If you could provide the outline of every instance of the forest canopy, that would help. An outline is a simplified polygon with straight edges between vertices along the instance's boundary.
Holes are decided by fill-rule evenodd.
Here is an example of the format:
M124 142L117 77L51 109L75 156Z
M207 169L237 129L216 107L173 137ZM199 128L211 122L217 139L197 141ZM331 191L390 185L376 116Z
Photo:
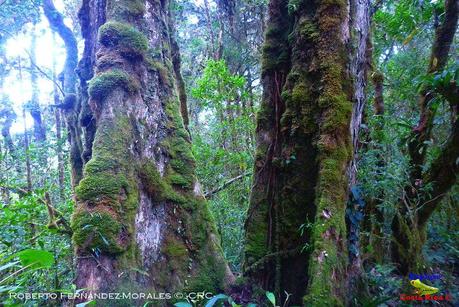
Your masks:
M421 304L448 306L459 305L459 66L459 0L0 0L0 305L7 306L403 306Z

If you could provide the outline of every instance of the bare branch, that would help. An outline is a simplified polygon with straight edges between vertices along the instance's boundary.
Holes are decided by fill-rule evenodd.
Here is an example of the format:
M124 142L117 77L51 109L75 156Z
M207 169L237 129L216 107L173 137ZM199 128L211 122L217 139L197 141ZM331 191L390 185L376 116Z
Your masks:
M243 178L252 174L252 172L248 172L243 174L242 174L231 179L227 181L220 186L215 189L212 190L205 193L204 196L208 199L210 199L217 193L231 185L233 183Z

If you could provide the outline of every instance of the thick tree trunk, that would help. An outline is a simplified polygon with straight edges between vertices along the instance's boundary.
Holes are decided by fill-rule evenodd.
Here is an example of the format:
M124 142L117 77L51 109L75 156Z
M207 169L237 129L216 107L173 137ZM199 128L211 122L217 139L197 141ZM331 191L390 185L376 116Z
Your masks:
M430 139L435 115L429 102L435 97L435 89L425 87L421 92L419 97L420 117L417 126L413 128L408 146L410 162L410 181L405 188L400 200L397 213L392 223L393 240L391 248L393 261L398 264L399 271L404 274L420 269L423 263L422 248L426 240L425 227L430 216L456 180L459 169L456 161L459 154L459 129L457 116L453 121L450 135L439 156L431 163L430 168L424 171L428 146L426 141ZM445 0L445 11L442 24L437 27L434 40L428 72L430 74L439 72L445 68L447 62L450 49L457 27L459 12L459 0ZM448 100L453 114L457 111L459 100L456 95L443 95ZM450 93L458 92L457 85L451 83ZM423 187L430 187L427 191Z
M359 86L364 86L365 73L359 71L366 66L355 59L355 69L349 70L351 54L349 47L350 33L350 15L355 13L350 7L350 3L336 1L321 3L302 1L291 15L287 11L288 1L272 0L269 5L269 14L263 56L263 99L258 117L257 136L257 148L253 187L246 226L245 275L267 290L274 291L280 296L284 290L292 294L291 303L320 305L345 304L345 280L347 260L345 213L348 190L348 166L353 152L350 125L353 112L353 99L358 105L354 114L356 118L363 102L363 91L356 95L351 79L351 73L360 73ZM358 126L359 119L355 118L353 127Z
M77 287L91 291L154 291L205 290L213 292L223 289L233 278L224 260L214 225L194 173L195 163L191 152L188 134L184 128L175 84L168 25L168 1L114 1L84 0L79 14L85 40L85 52L80 64L80 78L95 75L88 83L88 102L95 119L95 133L90 160L85 165L83 178L76 189L77 205L72 221L77 257Z

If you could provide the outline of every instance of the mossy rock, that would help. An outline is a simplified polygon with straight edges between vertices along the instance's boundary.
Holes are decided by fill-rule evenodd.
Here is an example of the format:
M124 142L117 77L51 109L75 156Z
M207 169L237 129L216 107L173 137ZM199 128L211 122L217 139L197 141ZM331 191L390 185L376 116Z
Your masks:
M129 58L134 58L138 57L142 58L148 49L148 41L145 35L143 34L134 27L125 23L113 21L109 21L100 27L99 32L99 41L103 46L119 50L122 55Z
M96 100L101 101L111 92L118 87L124 88L127 92L132 93L136 92L138 90L138 86L132 78L125 72L121 70L115 69L100 74L94 77L89 83L88 91L91 98Z

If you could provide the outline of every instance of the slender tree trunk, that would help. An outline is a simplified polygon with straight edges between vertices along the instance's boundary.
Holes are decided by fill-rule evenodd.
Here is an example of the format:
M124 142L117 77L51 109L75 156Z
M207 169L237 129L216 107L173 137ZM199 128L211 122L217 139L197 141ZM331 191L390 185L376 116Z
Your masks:
M31 192L33 187L32 184L31 163L29 148L30 147L29 140L27 124L26 119L26 113L24 109L23 112L24 132L24 146L26 165L26 172L27 192Z
M42 142L46 140L46 130L42 118L42 114L39 103L39 95L38 80L36 66L36 39L35 26L34 24L31 34L30 57L31 64L29 69L30 69L31 84L32 90L32 94L30 104L28 105L29 111L32 117L34 122L33 129L34 140L38 143Z
M29 147L30 144L29 139L27 126L26 117L26 111L24 107L23 109L22 116L23 120L24 130L24 151L26 167L26 173L27 191L30 192L32 191L32 182L31 165ZM22 83L23 78L22 71L22 63L20 58L18 58L18 64L19 68L18 69L19 79Z
M212 21L209 8L208 0L204 0L204 7L206 16L206 20L207 28L209 32L210 42L211 47L210 45L209 51L210 55L209 58L214 58L212 59L218 60L218 53L217 55L215 40L216 40L215 35L213 28Z
M2 121L1 134L3 138L4 147L0 145L1 150L0 153L3 158L1 162L5 165L5 169L9 168L8 167L9 161L11 161L15 164L16 170L21 175L21 168L18 162L16 151L12 137L10 132L12 125L15 120L17 116L13 109L10 101L8 101L8 97L4 96L1 99L0 116L0 120ZM1 189L3 201L7 204L11 203L10 202L10 190L6 187ZM5 170L2 173L1 179L8 183L9 172ZM9 155L12 159L6 159ZM2 86L1 79L0 81L0 87Z
M52 0L43 0L43 7L45 15L53 30L56 31L64 42L66 50L66 59L63 72L60 75L60 79L63 85L63 89L65 94L64 101L58 106L64 111L66 122L70 147L70 160L72 175L72 187L76 187L83 175L83 156L82 158L83 147L81 139L81 127L79 121L79 115L81 107L80 101L77 99L76 92L77 76L75 72L78 60L78 52L77 43L74 35L70 29L64 24L62 15L56 9Z
M105 291L168 291L192 290L221 291L233 278L223 258L215 227L195 176L195 162L191 152L188 134L184 128L175 82L170 45L170 32L167 27L169 15L168 1L116 1L84 0L79 14L85 41L85 52L80 64L80 78L86 77L84 69L92 69L94 77L88 82L88 103L95 117L95 132L91 158L85 165L83 178L76 189L77 206L72 221L77 256L76 285L91 292Z
M4 139L5 147L13 158L16 159L14 144L10 131L14 121L16 120L17 116L14 111L12 107L11 103L5 95L2 99L2 106L0 110L0 117L3 121L1 129L1 133Z
M365 106L367 101L366 92L367 77L369 68L368 56L370 33L370 0L350 0L350 23L351 33L359 33L352 37L353 43L356 47L351 56L351 65L350 72L353 83L353 106L350 124L352 147L352 153L350 162L348 168L348 194L350 197L347 203L346 218L347 236L349 248L349 260L347 284L349 294L354 295L360 295L366 291L368 286L364 279L361 255L362 255L360 244L361 219L363 219L364 207L363 197L360 194L360 199L356 199L359 195L358 191L357 170L361 145L359 138L360 128L362 121Z
M63 154L62 141L62 116L60 108L54 109L55 117L57 146L58 174L59 192L61 202L65 200L65 175ZM57 87L56 64L56 47L55 34L53 31L53 62L52 67L53 89L53 93L54 105L60 105L60 97L59 92Z
M367 230L369 233L369 240L368 242L372 248L371 258L377 263L382 263L384 256L384 249L385 245L383 240L384 236L384 233L382 229L384 222L384 215L381 207L384 197L384 189L382 186L379 193L375 198L368 200L365 211ZM371 79L374 87L374 94L373 105L374 113L377 117L376 122L375 129L373 133L373 139L376 144L376 148L380 151L377 156L376 168L376 181L381 183L386 166L383 150L384 134L384 107L383 87L384 77L382 73L377 70L373 71Z

